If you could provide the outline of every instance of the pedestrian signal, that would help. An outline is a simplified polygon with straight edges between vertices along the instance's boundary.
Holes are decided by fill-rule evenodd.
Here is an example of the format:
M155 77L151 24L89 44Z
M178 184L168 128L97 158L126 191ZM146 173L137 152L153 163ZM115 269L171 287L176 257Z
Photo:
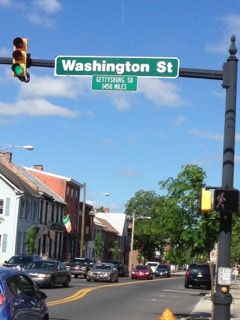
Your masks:
M237 190L231 190L217 189L215 190L214 191L214 209L215 211L224 212L231 212L238 213L239 211L239 191Z

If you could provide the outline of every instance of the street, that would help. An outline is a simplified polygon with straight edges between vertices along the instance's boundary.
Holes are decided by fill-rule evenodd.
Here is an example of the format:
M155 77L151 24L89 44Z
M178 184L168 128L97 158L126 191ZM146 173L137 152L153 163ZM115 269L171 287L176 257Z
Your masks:
M166 308L169 308L174 314L179 319L189 314L196 304L208 291L203 289L185 289L183 285L183 276L172 276L171 278L167 278L142 281L134 281L127 278L121 278L118 284L111 284L99 282L88 283L83 279L73 279L69 288L56 287L55 289L43 289L48 296L47 300L49 307L50 319L55 320L77 320L81 319L86 320L155 320L159 319Z

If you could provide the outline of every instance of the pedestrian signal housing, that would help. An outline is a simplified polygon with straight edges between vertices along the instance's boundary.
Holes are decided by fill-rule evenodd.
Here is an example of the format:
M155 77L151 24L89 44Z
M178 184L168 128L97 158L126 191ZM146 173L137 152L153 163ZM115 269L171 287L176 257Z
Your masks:
M224 212L231 212L238 213L239 211L239 191L237 190L231 190L217 189L215 190L214 191L214 209L215 211Z
M201 206L201 210L204 214L205 211L206 213L212 211L213 211L213 196L211 191L203 188L201 192L201 203L200 201Z

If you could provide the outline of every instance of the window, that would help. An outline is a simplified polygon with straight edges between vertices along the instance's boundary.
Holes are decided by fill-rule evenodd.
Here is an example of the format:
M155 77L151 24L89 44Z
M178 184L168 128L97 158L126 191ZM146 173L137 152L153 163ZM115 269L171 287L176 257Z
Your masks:
M0 214L3 214L4 200L2 199L0 199Z
M17 275L12 277L7 280L7 283L9 287L11 292L14 294L25 295L30 296L34 296L35 292L35 290L33 282L29 279L22 275Z
M20 209L20 218L23 218L24 216L24 209L25 203L24 199L21 200Z

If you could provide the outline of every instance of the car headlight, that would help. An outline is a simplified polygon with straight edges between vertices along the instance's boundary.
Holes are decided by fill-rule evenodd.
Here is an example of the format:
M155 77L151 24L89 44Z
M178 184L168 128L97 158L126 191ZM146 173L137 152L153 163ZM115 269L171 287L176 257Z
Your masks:
M89 270L88 275L92 276L94 274L92 273L94 272L90 271Z
M41 273L36 276L39 278L48 278L51 276L48 274L41 274Z
M110 274L109 272L105 272L104 274L103 272L103 276L107 277L111 275Z

